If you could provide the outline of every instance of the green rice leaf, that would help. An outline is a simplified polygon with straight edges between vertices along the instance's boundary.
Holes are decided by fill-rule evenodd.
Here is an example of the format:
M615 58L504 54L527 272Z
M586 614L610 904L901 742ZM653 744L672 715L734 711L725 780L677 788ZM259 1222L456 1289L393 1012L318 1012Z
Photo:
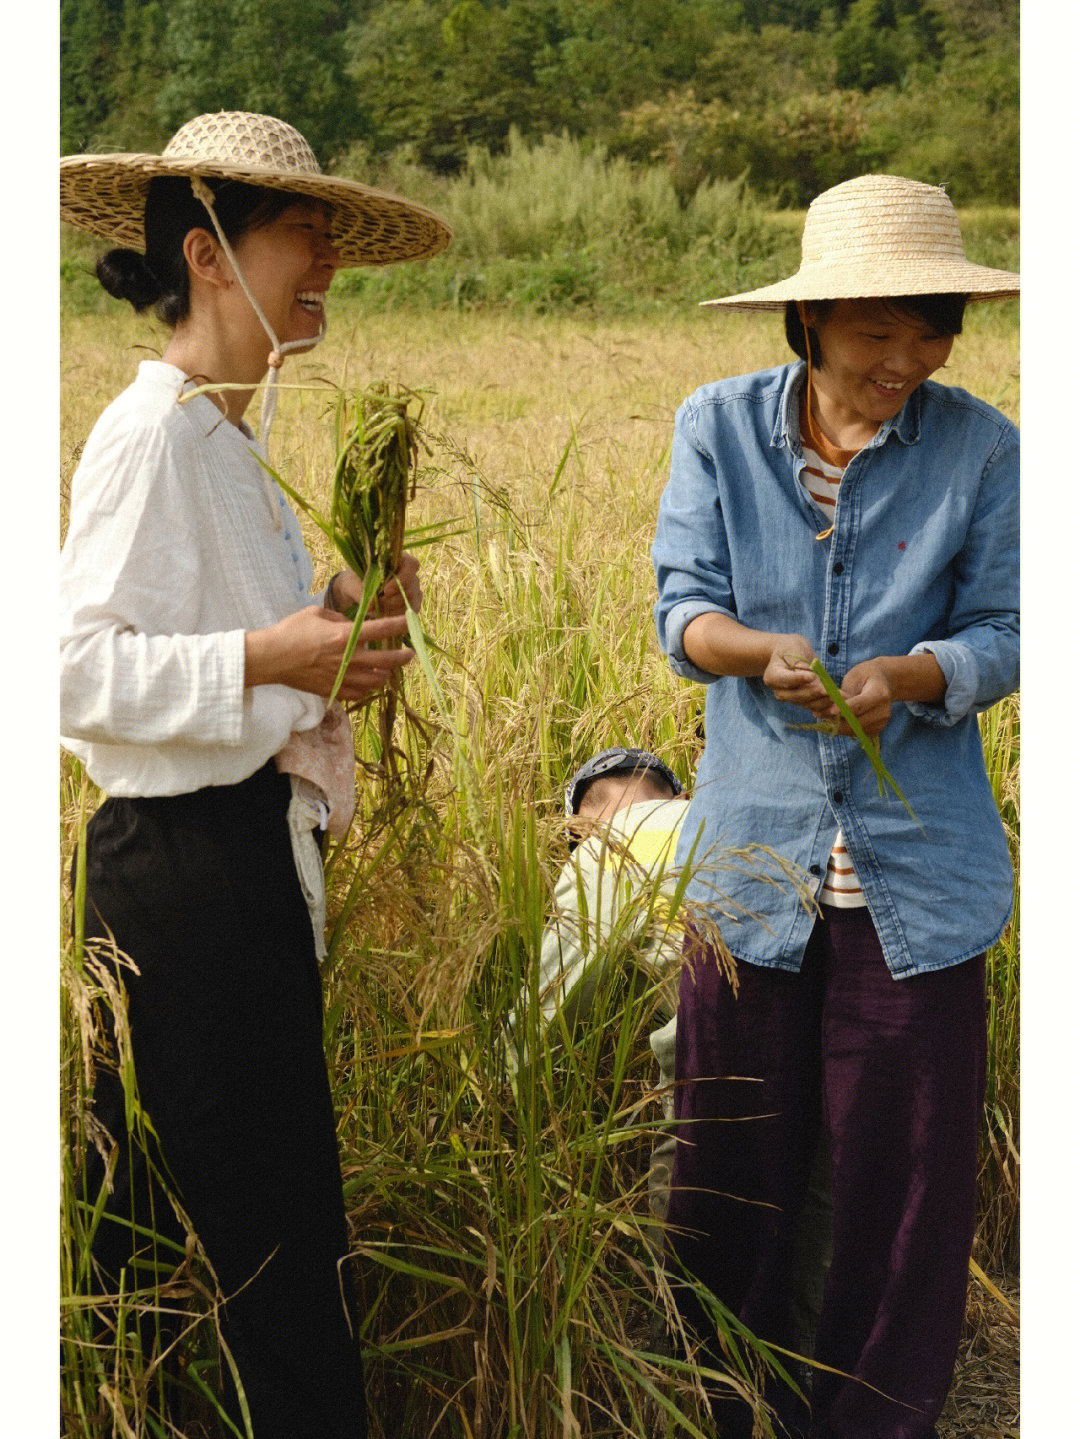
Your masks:
M86 841L88 781L84 771L81 776L78 830L73 899L74 946L73 961L76 970L81 973L83 969L85 945L86 867Z
M883 762L880 752L880 745L869 738L821 660L815 656L810 662L810 667L821 682L827 693L852 731L870 762L878 781L879 793L884 794L885 784L891 788L912 818L918 822L918 818L899 785Z
M348 537L344 535L319 513L316 508L283 479L262 457L256 454L258 461L271 477L302 512L316 524L354 572L362 573L363 565Z
M357 606L351 632L330 694L327 700L327 709L334 703L360 638L361 629L367 617L370 606L381 584L381 577L375 569L369 569L365 578L361 599Z

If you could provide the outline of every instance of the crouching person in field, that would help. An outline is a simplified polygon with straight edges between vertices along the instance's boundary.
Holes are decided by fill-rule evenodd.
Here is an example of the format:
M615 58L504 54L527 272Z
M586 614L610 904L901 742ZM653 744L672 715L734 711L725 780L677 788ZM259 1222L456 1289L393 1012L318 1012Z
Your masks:
M650 1155L648 1182L650 1212L660 1225L666 1220L676 1140L668 1125L673 1122L677 1003L684 932L673 898L681 888L682 867L675 864L676 845L689 807L679 779L657 756L641 749L612 747L595 754L573 774L565 789L565 810L571 833L571 852L555 884L553 912L543 935L537 980L539 1019L544 1031L558 1024L568 1041L591 1007L611 963L627 959L638 976L657 987L655 1022L648 1039L657 1063L664 1122ZM811 1354L831 1242L831 1214L823 1146L819 1143L813 1179L797 1229L796 1273L792 1303L792 1323L797 1353Z
M665 1120L673 1119L672 1085L674 1077L675 1015L682 942L682 929L673 925L669 897L675 883L674 851L687 806L680 781L658 757L640 749L612 747L593 755L571 778L565 790L565 810L571 829L572 852L555 885L553 914L544 933L540 957L539 990L541 1020L549 1027L558 1014L570 1030L592 1003L606 960L632 949L635 966L650 980L660 983L655 1027L648 1038L658 1064ZM665 1218L674 1139L664 1132L653 1149L649 1175L650 1208L657 1219Z

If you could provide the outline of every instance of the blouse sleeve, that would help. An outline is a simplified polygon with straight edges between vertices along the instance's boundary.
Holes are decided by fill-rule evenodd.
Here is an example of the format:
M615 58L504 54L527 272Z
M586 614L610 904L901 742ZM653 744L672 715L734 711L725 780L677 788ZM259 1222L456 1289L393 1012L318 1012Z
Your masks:
M191 634L192 616L200 614L200 589L205 580L204 547L190 481L191 456L185 455L182 440L156 425L123 428L104 424L91 435L72 486L72 516L60 563L61 605L61 732L68 737L90 741L152 744L177 739L200 744L239 745L243 730L244 629Z

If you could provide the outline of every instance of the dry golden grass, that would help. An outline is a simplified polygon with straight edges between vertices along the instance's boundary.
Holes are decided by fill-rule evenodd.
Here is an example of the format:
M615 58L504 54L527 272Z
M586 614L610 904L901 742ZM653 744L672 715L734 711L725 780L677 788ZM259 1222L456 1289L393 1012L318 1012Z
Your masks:
M312 357L291 360L281 376L285 384L316 383L319 376L338 384L359 384L383 377L430 392L426 423L466 446L483 474L531 512L547 490L567 442L573 440L562 484L587 497L594 514L581 539L602 549L652 521L664 481L673 415L682 398L704 381L780 363L788 357L779 316L698 310L692 297L683 310L656 317L603 320L561 316L534 317L498 312L454 312L361 315L345 300L332 310L330 334ZM61 453L66 473L97 414L129 379L139 359L160 354L165 332L152 319L121 314L64 316L62 331ZM937 378L969 388L1016 418L1018 409L1015 305L973 307L949 365ZM315 397L285 392L276 422L270 457L288 476L291 463L330 453L329 427Z
M596 1347L569 1310L552 1249L505 1259L579 1219L550 1175L586 1162L586 1149L564 1150L517 1186L516 1152L486 1128L505 1100L484 1064L484 1005L499 988L496 954L524 963L543 923L547 881L560 859L560 786L569 765L604 743L632 738L662 752L686 778L693 772L700 693L671 676L651 632L652 574L648 553L678 402L703 381L781 362L786 357L779 317L700 312L690 300L679 314L610 320L452 312L363 315L345 300L331 305L331 333L316 353L285 366L282 395L269 452L275 468L323 508L334 446L326 381L353 386L385 379L429 392L424 422L433 436L432 477L409 522L455 513L471 520L473 477L482 476L478 530L423 553L425 627L440 646L441 712L415 663L407 674L407 693L435 733L408 823L380 808L381 795L369 785L343 865L373 876L359 888L327 986L327 1006L336 1016L331 1061L346 1174L365 1176L350 1199L350 1220L361 1251L377 1257L382 1236L408 1230L463 1254L449 1288L425 1279L394 1302L379 1296L379 1264L372 1258L363 1281L373 1302L369 1393L374 1401L420 1384L408 1353L431 1357L432 1395L461 1393L462 1414L485 1413L496 1434L502 1403L547 1404L551 1391L536 1366L559 1313L575 1384L604 1384L594 1368L580 1378ZM165 343L160 326L119 312L64 317L61 452L65 483L96 414ZM961 1382L981 1393L976 1414L958 1390L941 1431L950 1438L1011 1416L1010 1369L1001 1306L973 1287ZM945 376L1017 414L1015 307L975 309ZM612 1155L623 1185L567 1249L576 1262L608 1245L636 1201L634 1158ZM489 1261L467 1236L480 1234L500 1253L492 1334L505 1319L509 1337L462 1359L462 1342L423 1333L457 1325L487 1340L491 1291L473 1281ZM538 1118L538 1145L589 1104L579 1098ZM542 1289L512 1303L512 1280L542 1270ZM638 1100L648 1092L649 1076L639 1054L628 1070ZM78 790L66 778L62 809L70 832L77 818ZM306 532L323 578L333 561L311 525ZM386 1079L386 1112L370 1105L371 1075ZM433 1173L453 1198L432 1204ZM988 1397L988 1377L1001 1381L999 1398ZM380 846L392 832L394 851L380 859ZM995 1234L1013 1223L995 1210ZM396 1359L397 1327L410 1338ZM334 881L331 910L346 902ZM626 1269L621 1250L604 1262ZM1015 1192L1003 1200L1014 1220ZM628 1319L616 1303L607 1318Z

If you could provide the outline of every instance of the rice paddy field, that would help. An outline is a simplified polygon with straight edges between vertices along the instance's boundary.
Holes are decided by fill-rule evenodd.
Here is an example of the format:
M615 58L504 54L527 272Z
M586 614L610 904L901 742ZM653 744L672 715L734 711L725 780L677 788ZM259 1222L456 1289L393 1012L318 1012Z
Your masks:
M646 1160L662 1114L646 1037L657 995L628 990L616 966L572 1046L547 1042L522 1082L511 1085L503 1054L508 1015L535 1016L534 969L554 877L567 853L560 799L566 775L596 748L626 742L654 749L689 783L700 745L701 689L671 675L654 639L649 548L677 403L702 381L779 362L785 350L776 318L681 309L612 318L489 310L369 311L345 293L331 302L330 334L314 356L287 364L270 456L283 478L320 506L332 468L331 386L394 380L424 392L428 443L410 525L452 519L457 533L422 551L427 657L409 667L397 723L398 779L388 779L373 713L354 713L361 801L350 837L328 855L330 953L325 972L325 1033L362 1309L369 1398L375 1439L515 1439L706 1433L694 1361L655 1343L655 1315L663 1310L645 1182ZM991 1048L968 1321L953 1393L939 1427L943 1437L1017 1434L1019 891L1011 925L992 953L987 982ZM159 1435L160 1370L124 1342L98 1344L86 1290L87 1221L73 1201L106 970L69 940L67 900L63 920L63 1435ZM155 324L110 309L63 315L62 492L97 413L164 340ZM185 1301L193 1314L182 1362L192 1434L214 1434L212 1289L197 1252L179 1256L168 1291L131 1294L129 1309ZM1016 306L973 308L945 375L1018 417L1019 386ZM1011 843L1019 841L1019 705L1014 696L983 717L988 765ZM62 844L67 858L97 795L68 757L61 763ZM765 1354L717 1315L730 1355L724 1382L749 1397ZM307 527L319 579L337 568L318 529Z

